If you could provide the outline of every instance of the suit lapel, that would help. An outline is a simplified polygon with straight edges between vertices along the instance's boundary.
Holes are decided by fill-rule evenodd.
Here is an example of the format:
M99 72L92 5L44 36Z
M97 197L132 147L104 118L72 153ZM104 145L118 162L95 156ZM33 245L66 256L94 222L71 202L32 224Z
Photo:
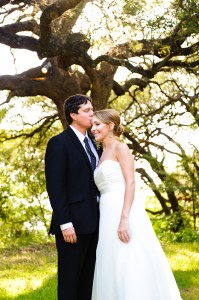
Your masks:
M69 125L68 128L67 127L66 132L70 138L74 145L78 150L84 158L86 161L90 169L92 170L90 162L85 150L78 138L74 132L70 127Z

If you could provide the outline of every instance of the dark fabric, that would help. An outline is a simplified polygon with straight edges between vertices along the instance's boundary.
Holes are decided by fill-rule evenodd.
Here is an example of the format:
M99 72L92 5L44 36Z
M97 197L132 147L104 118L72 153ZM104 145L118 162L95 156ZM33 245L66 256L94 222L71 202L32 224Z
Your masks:
M88 140L87 136L86 138L85 136L84 141L87 153L89 154L91 166L93 171L95 170L96 166L96 158L90 147Z
M46 186L48 194L53 211L52 219L50 229L50 233L56 235L56 241L58 256L58 300L90 300L91 296L93 276L95 261L95 256L97 241L98 224L99 220L99 209L97 199L99 192L94 182L93 172L89 158L83 146L72 129L69 126L66 130L56 136L52 137L48 143L45 156L45 164ZM72 221L77 236L78 242L75 244L66 243L63 238L60 226L61 225Z
M50 233L54 234L61 233L60 225L65 223L72 222L77 234L89 234L95 231L98 225L99 212L97 200L97 196L99 192L94 182L92 168L87 154L83 146L71 128L69 126L66 130L50 139L47 146L45 158L45 164L46 186L48 194L53 211L53 215L50 229Z
M58 300L90 300L91 298L93 278L94 273L96 252L96 248L98 237L97 231L95 233L88 235L77 235L77 244L70 244L66 243L61 235L56 235L56 243L58 255Z

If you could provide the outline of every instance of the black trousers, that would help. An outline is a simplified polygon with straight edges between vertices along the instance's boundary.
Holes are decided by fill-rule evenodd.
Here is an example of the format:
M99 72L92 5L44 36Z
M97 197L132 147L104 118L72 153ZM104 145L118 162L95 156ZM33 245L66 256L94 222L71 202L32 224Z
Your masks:
M56 244L58 256L58 300L91 300L93 279L95 265L96 253L96 249L98 238L98 232L94 232L96 233L85 235L77 235L77 243L71 244L65 242L62 235L56 235Z

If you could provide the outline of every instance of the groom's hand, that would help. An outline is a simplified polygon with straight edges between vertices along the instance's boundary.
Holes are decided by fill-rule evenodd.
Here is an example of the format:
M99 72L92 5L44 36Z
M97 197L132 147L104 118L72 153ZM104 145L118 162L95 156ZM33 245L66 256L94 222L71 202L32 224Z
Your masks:
M73 226L64 230L62 230L63 237L65 241L65 242L70 243L72 244L77 242L77 238L74 227Z

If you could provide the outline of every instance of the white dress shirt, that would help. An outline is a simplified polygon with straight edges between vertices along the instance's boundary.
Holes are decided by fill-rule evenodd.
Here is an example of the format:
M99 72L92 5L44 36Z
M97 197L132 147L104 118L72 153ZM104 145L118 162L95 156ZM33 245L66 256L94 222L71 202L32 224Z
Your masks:
M96 167L98 164L99 158L96 150L93 144L88 136L87 132L86 131L86 135L83 134L80 132L75 128L71 125L70 126L71 128L74 132L84 148L89 158L90 161L90 158L86 150L84 141L85 135L88 138L88 140L90 147L96 158ZM64 230L69 228L73 226L72 222L68 222L70 223L61 224L60 226L61 230Z

